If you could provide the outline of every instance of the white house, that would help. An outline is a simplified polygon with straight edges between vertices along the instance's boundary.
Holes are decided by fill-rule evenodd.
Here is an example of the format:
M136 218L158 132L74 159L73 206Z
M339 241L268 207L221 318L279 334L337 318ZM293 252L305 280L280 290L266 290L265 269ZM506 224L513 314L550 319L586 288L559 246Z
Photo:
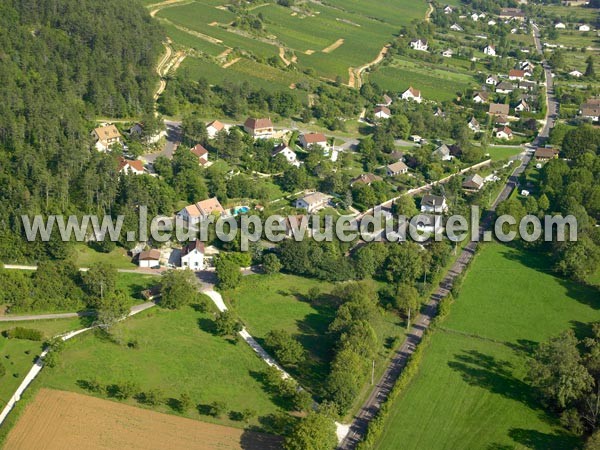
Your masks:
M443 10L444 14L448 14L447 15L452 13L453 12L453 8L449 5L446 5Z
M509 140L513 138L513 134L511 129L506 126L496 131L496 138L501 139Z
M392 164L391 164L386 167L386 172L388 176L395 176L408 173L408 167L404 162L400 161L397 162Z
M152 250L142 251L138 256L138 266L141 268L154 268L160 265L160 258L161 254L158 249L150 249Z
M473 102L479 104L486 103L489 99L489 94L484 91L480 91L482 92L477 92L473 97Z
M582 32L586 32L591 31L591 27L590 26L586 24L583 24L578 27L578 30Z
M384 106L388 107L393 103L393 99L389 96L390 95L384 94L382 98L381 103L378 103L377 106Z
M427 40L417 39L410 41L410 47L415 50L422 51L428 51L428 44Z
M412 100L418 102L416 103L421 103L422 99L420 90L414 89L411 85L408 89L401 94L401 99L406 100Z
M222 214L226 212L216 197L213 197L187 206L177 213L177 216L182 218L189 226L194 225L207 218L212 214Z
M467 125L469 129L476 133L480 132L480 125L478 121L477 121L474 116L468 123Z
M390 109L385 106L377 106L374 110L374 116L379 119L388 119L391 117L391 113Z
M473 13L472 15L471 13L470 19L474 21L478 21L479 19L479 15L477 13Z
M269 118L248 118L244 124L244 128L246 132L256 139L271 139L274 135L274 128L272 123Z
M489 56L496 56L496 51L494 46L492 45L488 45L484 48L483 53Z
M220 132L225 129L225 125L219 121L215 120L209 123L208 123L206 127L208 135L210 139L214 139L217 135Z
M554 25L555 30L556 29L566 29L566 25L564 23L560 22L559 22Z
M138 160L132 160L126 159L122 157L119 157L118 162L118 172L120 173L127 174L140 175L144 173L144 165L142 161Z
M204 270L205 264L204 258L205 254L204 247L204 243L199 240L195 240L190 242L182 249L181 258L181 268L186 269L190 269L194 271L199 271Z
M120 133L114 124L111 124L95 128L92 132L90 132L95 144L95 148L99 151L105 152L109 150L112 145L119 144L122 142Z
M439 158L443 161L448 161L453 159L453 156L451 155L450 148L445 144L443 144L434 150L433 155Z
M495 86L498 82L499 80L498 76L494 75L490 75L486 78L485 82L486 84Z
M450 26L450 30L461 32L463 31L463 29L459 24L455 23L454 24Z
M327 138L324 134L320 133L308 133L300 136L299 141L300 145L305 149L308 149L310 146L317 145L321 147L325 150L328 149L328 145Z
M454 52L452 49L447 49L442 52L442 56L447 58L451 58L453 56Z
M447 212L448 208L445 196L440 196L427 194L422 197L420 208L421 212L430 213L443 213Z
M200 144L196 145L190 149L191 153L195 155L198 159L198 164L203 167L207 165L209 161L209 153L207 149Z
M488 26L495 26L497 22L494 20L492 19L487 22Z
M498 93L506 94L511 93L514 89L514 85L511 83L507 81L502 81L496 85L495 91Z
M271 154L272 157L275 157L280 154L284 156L288 163L297 167L299 167L300 163L297 159L296 153L288 146L282 143L274 148Z
M306 209L309 214L311 214L327 207L332 197L328 195L324 194L320 192L313 192L315 193L308 194L300 198L295 201L295 208Z
M584 74L581 72L577 70L572 70L574 71L569 72L569 75L573 77L578 78L582 77Z
M528 111L531 109L525 100L520 100L518 104L515 107L515 111L519 112Z

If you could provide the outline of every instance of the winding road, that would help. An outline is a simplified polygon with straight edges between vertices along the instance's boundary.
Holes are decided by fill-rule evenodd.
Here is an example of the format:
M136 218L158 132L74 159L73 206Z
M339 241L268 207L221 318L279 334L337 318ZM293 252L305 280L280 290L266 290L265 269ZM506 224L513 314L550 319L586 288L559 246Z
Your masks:
M377 414L386 400L412 354L421 341L424 333L437 313L438 304L450 291L456 277L462 273L474 255L478 242L469 242L459 256L427 303L422 309L405 340L393 357L383 375L373 389L369 396L353 419L349 433L339 446L339 450L348 450L355 449L360 441L365 437L369 423ZM482 219L479 228L479 239L480 241L493 222L494 212L498 204L507 199L518 186L518 180L532 158L532 152L526 152L521 155L521 164L516 168L508 179L503 189ZM558 107L554 94L551 68L545 60L541 63L544 67L546 80L547 111L543 126L531 146L543 145L549 136L550 130L554 126ZM534 39L538 52L542 53L539 30L537 26L533 25Z

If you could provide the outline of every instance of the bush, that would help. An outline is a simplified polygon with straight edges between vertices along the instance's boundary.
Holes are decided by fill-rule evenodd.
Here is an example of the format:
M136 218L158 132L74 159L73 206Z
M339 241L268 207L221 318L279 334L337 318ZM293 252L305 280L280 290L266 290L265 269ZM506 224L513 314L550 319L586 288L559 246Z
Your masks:
M225 403L221 401L216 401L212 403L211 403L208 410L210 415L214 417L219 417L223 416L226 412L227 411L227 407Z
M0 378L1 378L6 374L6 370L3 364L0 361Z
M22 339L34 341L42 341L43 337L43 333L37 329L33 329L21 327L16 327L11 329L7 330L3 333L6 338L13 339Z

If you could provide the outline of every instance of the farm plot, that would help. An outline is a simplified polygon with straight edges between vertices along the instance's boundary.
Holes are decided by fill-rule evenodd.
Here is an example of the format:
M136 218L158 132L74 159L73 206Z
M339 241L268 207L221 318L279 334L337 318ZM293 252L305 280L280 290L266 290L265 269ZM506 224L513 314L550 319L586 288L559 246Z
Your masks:
M228 450L239 449L268 450L280 448L281 440L274 436L206 423L170 415L162 414L84 395L68 392L46 389L40 389L32 403L28 405L18 422L8 436L4 447L16 450L36 449L43 448L49 450L71 448L82 448L177 449L192 448L200 450L219 449Z
M407 59L395 58L391 64L377 69L369 75L370 80L376 83L384 89L400 92L404 91L410 86L420 90L423 98L440 101L450 100L456 97L457 93L469 88L474 82L473 77L465 73L454 72L442 69L434 65L412 61Z
M448 317L433 334L430 345L425 351L418 373L394 404L378 446L379 450L396 448L415 449L425 448L432 449L455 448L470 449L493 448L542 448L546 449L579 448L579 439L567 433L559 424L557 418L547 413L526 380L528 358L534 345L571 327L579 334L584 333L591 322L600 320L600 302L597 289L582 286L557 278L550 273L550 263L544 255L523 251L495 243L486 245L476 257Z
M409 23L415 19L423 19L427 8L426 2L421 0L405 0L401 2L394 0L370 0L366 1L362 0L329 0L325 3L348 12L368 18L372 18L382 22L390 24L396 27Z
M180 414L193 418L216 422L235 427L242 427L247 424L232 419L226 415L215 417L207 415L206 410L211 403L218 401L224 403L227 411L239 412L249 408L257 414L250 422L251 425L258 425L258 417L274 413L277 408L258 379L266 366L247 345L237 345L214 333L213 314L200 312L190 306L176 311L169 311L156 308L149 310L115 326L111 339L99 332L91 332L75 338L67 343L56 368L43 371L38 380L42 387L86 393L86 386L91 382L97 382L104 387L121 383L132 382L136 384L136 391L160 390L164 401L151 407L161 412L179 413L170 406L170 399L177 399L184 393L190 397L193 408ZM126 402L132 405L141 405L130 397Z

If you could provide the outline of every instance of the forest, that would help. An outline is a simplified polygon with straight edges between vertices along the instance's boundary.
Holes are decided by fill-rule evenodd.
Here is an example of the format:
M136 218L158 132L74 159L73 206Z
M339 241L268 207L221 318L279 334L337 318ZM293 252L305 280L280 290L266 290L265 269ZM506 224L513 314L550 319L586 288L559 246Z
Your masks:
M162 49L163 34L159 26L153 22L142 6L135 2L81 0L76 2L64 0L7 0L0 3L0 96L4 99L0 104L0 201L3 206L0 212L0 256L3 260L36 259L60 256L60 244L25 243L21 236L20 214L50 214L110 211L118 192L113 171L107 169L116 164L111 157L95 154L91 151L89 134L96 117L116 118L137 116L153 111L153 91L158 81L154 68Z

